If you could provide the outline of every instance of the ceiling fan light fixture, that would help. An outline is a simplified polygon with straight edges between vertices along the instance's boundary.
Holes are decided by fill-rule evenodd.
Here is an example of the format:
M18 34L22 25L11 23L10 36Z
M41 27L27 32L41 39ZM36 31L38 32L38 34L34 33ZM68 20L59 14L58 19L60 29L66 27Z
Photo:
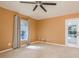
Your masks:
M43 5L56 5L56 3L46 3L48 2L44 3L42 1L38 1L32 2L21 1L20 3L25 3L32 4L36 4L33 10L34 12L39 5L46 13L47 11L44 7Z

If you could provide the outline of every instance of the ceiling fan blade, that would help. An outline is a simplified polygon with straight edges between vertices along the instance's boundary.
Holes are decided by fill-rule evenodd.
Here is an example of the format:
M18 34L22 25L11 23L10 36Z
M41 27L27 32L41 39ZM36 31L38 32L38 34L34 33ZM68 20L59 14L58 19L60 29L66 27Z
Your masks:
M33 4L37 4L34 2L30 2L24 1L20 1L20 3L24 3Z
M34 9L32 10L35 11L35 9L36 9L38 5L35 5Z
M42 6L44 5L40 5L41 8L46 12L48 11Z
M41 3L44 5L56 5L56 3Z

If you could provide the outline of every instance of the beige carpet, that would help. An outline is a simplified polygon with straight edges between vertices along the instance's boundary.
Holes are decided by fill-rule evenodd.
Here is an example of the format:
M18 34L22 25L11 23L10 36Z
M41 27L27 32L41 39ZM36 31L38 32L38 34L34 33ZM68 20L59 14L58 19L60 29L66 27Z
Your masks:
M0 58L64 58L62 57L66 58L64 57L69 58L67 57L72 58L79 57L79 49L77 48L71 48L65 47L54 45L47 44L41 43L37 44L34 44L24 47L10 51L3 53L0 54Z

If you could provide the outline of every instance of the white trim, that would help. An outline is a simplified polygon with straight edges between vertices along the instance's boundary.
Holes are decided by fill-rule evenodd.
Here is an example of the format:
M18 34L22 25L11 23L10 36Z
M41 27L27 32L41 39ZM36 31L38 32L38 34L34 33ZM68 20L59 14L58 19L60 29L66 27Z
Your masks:
M67 43L68 43L67 39L68 35L68 31L67 24L68 20L66 20L65 23L65 45L68 46Z
M31 42L31 44L38 43L40 43L40 41L34 41L36 42Z
M72 47L72 46L63 45L61 44L53 43L47 42L39 41L40 43L44 43L54 45L65 47ZM74 48L79 48L79 47L73 47Z
M44 43L54 45L60 46L64 46L65 48L65 45L54 43L46 42L40 41L40 43Z
M71 46L73 45L69 46L60 44L54 43L44 42L40 42L43 43L54 45L66 47L75 48L79 48L79 47L76 46L76 47Z
M37 43L44 43L54 45L63 46L67 46L65 45L54 43L47 42L39 41L34 41L36 42L32 42L32 44Z
M6 52L14 49L12 48L11 48L4 50L0 51L0 53Z

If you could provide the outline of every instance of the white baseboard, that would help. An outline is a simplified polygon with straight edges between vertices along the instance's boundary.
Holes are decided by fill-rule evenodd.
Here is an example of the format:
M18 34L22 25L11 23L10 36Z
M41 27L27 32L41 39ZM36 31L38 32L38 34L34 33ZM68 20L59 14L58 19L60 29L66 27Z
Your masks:
M40 41L40 43L44 43L53 45L62 46L67 46L65 45L54 43L46 42Z
M31 44L38 43L45 43L54 45L63 46L67 46L65 45L54 43L47 42L39 41L34 41L36 42L31 42Z
M9 48L11 49L8 49L0 51L0 53L6 52L12 50L13 50L13 48Z
M36 42L32 42L31 44L38 43L40 43L40 41L34 41Z
M73 48L79 48L79 47L73 47L65 45L54 43L46 42L40 41L40 43L44 43L54 45L66 47Z

